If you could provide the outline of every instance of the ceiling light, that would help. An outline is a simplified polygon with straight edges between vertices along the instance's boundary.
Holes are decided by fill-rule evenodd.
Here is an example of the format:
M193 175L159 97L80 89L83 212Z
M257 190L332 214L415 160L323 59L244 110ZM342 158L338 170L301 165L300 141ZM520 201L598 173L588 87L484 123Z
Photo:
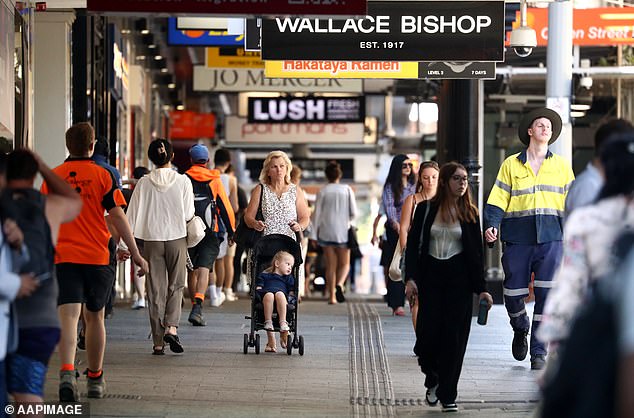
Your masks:
M166 73L170 70L167 68L161 68L160 72L162 73Z
M158 61L159 60L163 59L163 56L159 55L155 55L154 58L154 59Z
M570 112L570 116L573 118L580 118L585 116L586 114L586 112L584 111L574 111L574 110Z
M145 35L150 34L150 30L149 29L145 29L141 31L141 34Z
M176 84L174 83L170 83L166 86L170 89L174 89L176 88Z
M184 110L185 108L186 107L182 104L180 104L176 106L176 109L180 111Z
M572 103L570 107L572 111L585 111L590 110L591 106L589 104L577 103Z

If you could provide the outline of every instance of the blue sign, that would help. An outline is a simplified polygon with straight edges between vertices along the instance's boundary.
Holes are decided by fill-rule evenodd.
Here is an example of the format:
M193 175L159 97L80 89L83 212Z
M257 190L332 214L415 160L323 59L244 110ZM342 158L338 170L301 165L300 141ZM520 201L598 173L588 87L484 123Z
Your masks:
M181 30L177 29L177 18L168 18L168 45L173 46L179 45L188 46L244 46L244 35L227 35L226 31L208 30Z

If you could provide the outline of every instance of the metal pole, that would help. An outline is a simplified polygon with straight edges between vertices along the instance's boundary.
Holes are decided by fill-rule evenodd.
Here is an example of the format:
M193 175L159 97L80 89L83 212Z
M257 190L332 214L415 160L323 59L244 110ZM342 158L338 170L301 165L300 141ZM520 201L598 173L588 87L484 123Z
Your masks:
M551 147L552 152L572 161L572 127L570 121L570 110L572 79L572 35L573 5L571 1L557 1L549 4L549 13L547 59L546 106L557 111L562 118L563 128L559 139Z

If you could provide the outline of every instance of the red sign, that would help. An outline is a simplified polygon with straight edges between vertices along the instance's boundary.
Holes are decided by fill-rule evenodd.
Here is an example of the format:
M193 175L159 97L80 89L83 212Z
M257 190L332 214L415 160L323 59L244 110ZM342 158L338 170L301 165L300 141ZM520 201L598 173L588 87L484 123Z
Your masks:
M624 8L609 7L609 8L573 9L573 45L586 46L594 46L628 44L634 44L634 12L632 8ZM548 9L536 8L528 8L527 13L527 25L535 30L537 35L537 46L546 46L548 42ZM517 12L517 18L512 28L519 27L519 12ZM507 32L506 45L509 46L510 32Z
M365 15L367 11L367 0L219 0L181 0L177 1L165 0L87 0L87 10L93 12L161 13L182 14L250 15L350 15Z
M187 139L187 140L203 138L213 138L215 135L215 115L210 113L204 114L191 111L174 111L170 113L171 124L170 135L170 139Z

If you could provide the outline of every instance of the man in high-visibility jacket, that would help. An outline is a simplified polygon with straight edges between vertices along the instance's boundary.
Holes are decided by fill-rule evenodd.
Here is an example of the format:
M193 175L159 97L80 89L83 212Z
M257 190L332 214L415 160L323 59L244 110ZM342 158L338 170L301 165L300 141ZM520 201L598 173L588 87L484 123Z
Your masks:
M502 228L500 238L504 245L502 261L505 277L503 285L504 301L514 333L512 352L515 359L521 361L525 359L528 351L527 335L531 324L525 309L524 298L529 295L528 286L533 272L535 301L530 346L531 368L537 370L543 368L547 351L545 345L535 337L542 317L542 312L548 292L552 285L552 278L561 261L563 236L562 229L566 194L574 178L570 163L563 158L552 153L547 147L559 137L562 126L561 117L554 111L543 107L530 112L521 119L518 129L519 138L528 148L507 158L501 166L484 211L485 238L490 244L498 239L498 228Z

